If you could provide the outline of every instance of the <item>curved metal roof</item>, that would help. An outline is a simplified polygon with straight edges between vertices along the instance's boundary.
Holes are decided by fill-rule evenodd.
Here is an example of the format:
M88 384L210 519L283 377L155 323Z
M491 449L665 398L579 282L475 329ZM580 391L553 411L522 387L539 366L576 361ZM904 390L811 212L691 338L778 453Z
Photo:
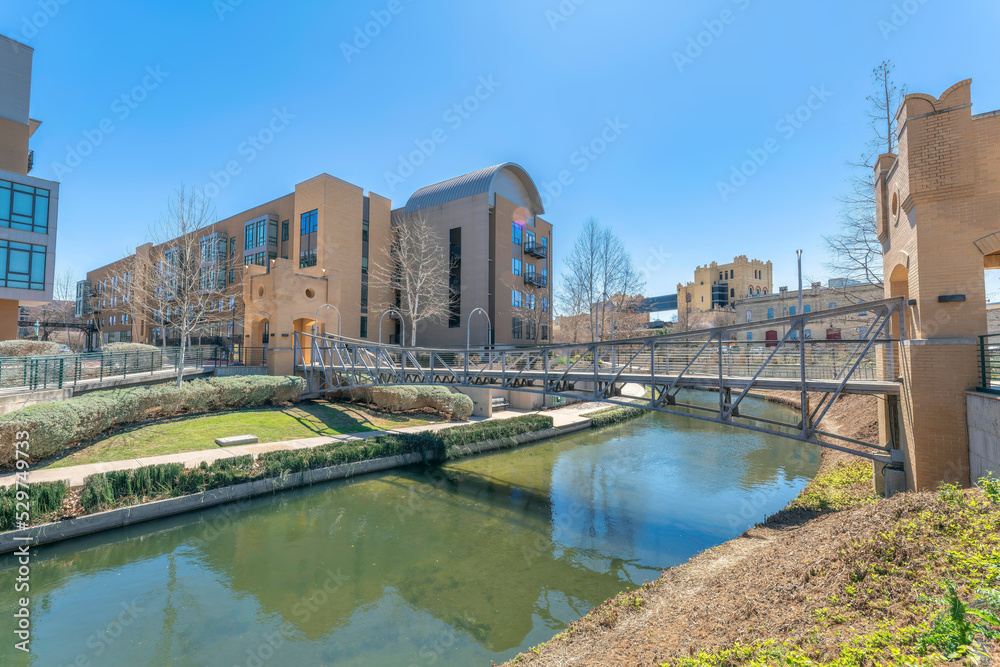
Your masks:
M539 214L545 213L538 190L530 176L521 166L511 161L474 172L423 188L413 193L407 202L404 211L408 213L479 194L491 192L496 176L504 169L510 169L522 182L537 208Z

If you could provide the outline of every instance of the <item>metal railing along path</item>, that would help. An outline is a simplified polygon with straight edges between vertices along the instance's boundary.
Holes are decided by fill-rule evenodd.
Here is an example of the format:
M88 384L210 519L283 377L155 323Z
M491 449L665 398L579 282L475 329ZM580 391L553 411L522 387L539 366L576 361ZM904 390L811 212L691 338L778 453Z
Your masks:
M98 352L61 356L17 357L0 357L0 392L14 392L75 387L91 383L99 384L112 379L137 379L175 372L182 362L185 369L201 370L218 362L213 348L196 347L188 349L181 360L179 348L170 348L153 351L125 352Z
M427 384L461 386L484 386L627 405L636 405L619 394L624 383L640 383L649 389L645 409L733 425L858 453L854 450L821 442L818 437L834 438L879 451L866 457L883 461L894 444L875 445L824 432L818 427L835 401L844 394L899 395L897 340L890 337L890 323L896 318L900 339L905 337L902 299L886 300L752 323L652 337L581 343L551 344L526 347L406 348L326 335L295 333L294 350L295 370L305 373L310 393L388 385ZM799 392L801 407L797 423L780 422L741 412L741 404L754 388ZM816 340L805 338L810 325L846 315L868 318L865 334L856 339ZM685 402L679 392L684 389L710 390L719 393L718 407ZM783 338L761 342L742 340L747 330L783 329ZM812 392L824 395L814 406L809 398Z

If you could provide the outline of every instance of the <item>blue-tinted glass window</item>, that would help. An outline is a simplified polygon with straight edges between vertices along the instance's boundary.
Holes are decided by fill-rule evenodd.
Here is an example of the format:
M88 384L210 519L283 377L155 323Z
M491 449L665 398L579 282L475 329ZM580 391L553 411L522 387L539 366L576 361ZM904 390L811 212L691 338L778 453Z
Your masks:
M522 244L522 235L523 231L522 226L517 222L512 223L512 242L515 244Z
M301 235L306 235L317 231L318 227L318 209L302 214L301 217L300 231Z
M50 194L48 190L3 180L0 180L0 227L4 227L41 233L47 233Z
M774 317L774 310L773 308L769 308L767 312L767 318L769 319L773 319Z
M796 315L796 306L791 306L789 310L789 314L792 316Z
M811 311L811 306L807 304L805 305L804 306L804 314L810 313Z
M46 247L16 242L0 241L0 287L40 290L45 290Z

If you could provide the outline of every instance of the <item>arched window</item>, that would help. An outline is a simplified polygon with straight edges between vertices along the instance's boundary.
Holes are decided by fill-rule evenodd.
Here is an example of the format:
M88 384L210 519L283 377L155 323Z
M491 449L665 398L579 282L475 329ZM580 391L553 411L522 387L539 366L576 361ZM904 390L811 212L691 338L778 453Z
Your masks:
M735 298L735 290L736 289L732 288L730 290L730 298Z
M757 287L756 292L757 295L760 295L761 293L761 288L759 287ZM766 295L766 290L764 292Z
M767 295L767 291L766 287L763 291L763 294L766 295Z

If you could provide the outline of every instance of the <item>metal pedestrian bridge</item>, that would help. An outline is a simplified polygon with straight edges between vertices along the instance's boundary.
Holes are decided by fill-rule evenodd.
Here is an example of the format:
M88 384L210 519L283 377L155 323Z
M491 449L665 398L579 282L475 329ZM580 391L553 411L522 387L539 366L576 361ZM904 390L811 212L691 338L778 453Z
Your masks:
M868 443L827 432L819 428L834 402L844 394L870 394L896 397L900 394L899 343L905 336L902 299L890 299L758 322L651 337L579 343L509 346L419 348L378 344L336 336L296 332L294 344L295 370L306 377L309 394L394 385L438 385L503 389L629 406L725 424L838 449L879 461L890 462L894 442ZM785 423L740 410L745 398L754 390L798 391L802 403L798 421ZM852 339L818 339L810 336L811 330L825 331L830 322L847 316L857 319L864 334ZM622 397L621 388L630 382L646 387L645 399ZM692 400L695 395L684 389L717 392L718 403ZM774 340L750 340L746 333L765 329L777 332ZM847 442L865 448L862 452L831 441Z

